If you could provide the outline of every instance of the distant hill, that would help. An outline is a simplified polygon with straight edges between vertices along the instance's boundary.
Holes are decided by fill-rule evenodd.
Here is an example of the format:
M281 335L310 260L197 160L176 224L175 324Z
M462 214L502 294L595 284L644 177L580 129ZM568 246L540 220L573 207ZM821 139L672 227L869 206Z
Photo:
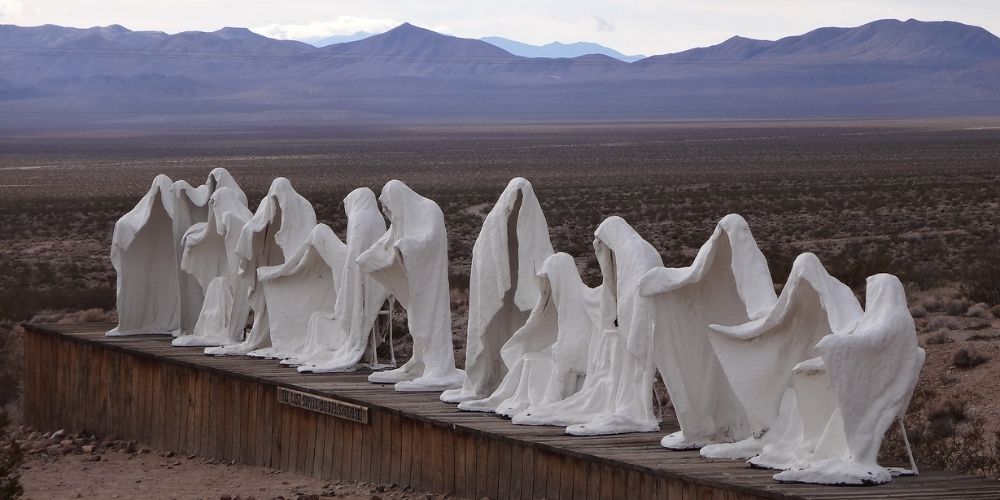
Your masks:
M642 55L626 55L613 49L591 42L577 42L565 44L560 42L552 42L541 46L528 44L501 37L492 36L479 39L501 48L513 54L525 57L560 58L570 58L594 54L605 55L626 62L633 62L646 57Z
M360 31L347 35L335 35L323 38L317 41L308 43L317 47L323 47L336 44L356 41L365 39L376 34L367 32Z
M0 75L0 128L205 123L234 125L387 122L794 118L930 116L1000 114L1000 39L982 28L951 22L881 20L853 28L823 28L773 41L734 37L713 46L645 58L629 64L605 53L568 57L524 57L484 41L444 35L408 24L363 39L319 47L300 42L273 39L239 28L169 34L153 31L132 31L116 25L83 29L54 26L22 27L0 24L0 67L17 69Z
M896 20L880 20L854 28L820 28L802 35L785 37L776 41L756 40L736 36L717 45L647 58L646 63L698 62L774 62L818 64L840 64L854 62L894 63L907 62L931 65L958 65L1000 59L1000 39L985 29L954 22L923 22L911 19L904 22Z

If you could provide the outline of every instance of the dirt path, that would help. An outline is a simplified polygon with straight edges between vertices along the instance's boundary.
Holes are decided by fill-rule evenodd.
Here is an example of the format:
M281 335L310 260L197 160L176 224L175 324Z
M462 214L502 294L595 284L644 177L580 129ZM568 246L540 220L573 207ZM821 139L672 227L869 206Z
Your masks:
M402 500L444 498L439 496L397 487L345 481L324 481L261 467L222 463L193 456L175 456L172 452L156 451L138 444L111 440L99 440L85 435L51 436L35 432L21 432L17 439L28 452L22 471L25 499L175 499L301 499L330 498Z

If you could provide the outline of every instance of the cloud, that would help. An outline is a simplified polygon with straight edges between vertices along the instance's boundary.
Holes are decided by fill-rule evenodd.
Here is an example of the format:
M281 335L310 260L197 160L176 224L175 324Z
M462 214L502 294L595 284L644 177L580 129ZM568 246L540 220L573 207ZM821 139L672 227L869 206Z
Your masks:
M22 17L24 10L23 4L17 0L0 0L0 19L17 20Z
M253 31L269 37L280 39L289 39L309 42L318 40L335 35L350 35L358 32L375 33L382 33L402 23L391 19L383 19L348 16L340 16L332 20L311 22L307 24L273 24L252 28Z
M610 32L615 31L615 27L609 22L605 19L601 17L596 14L592 14L594 20L596 25L596 30L603 32Z

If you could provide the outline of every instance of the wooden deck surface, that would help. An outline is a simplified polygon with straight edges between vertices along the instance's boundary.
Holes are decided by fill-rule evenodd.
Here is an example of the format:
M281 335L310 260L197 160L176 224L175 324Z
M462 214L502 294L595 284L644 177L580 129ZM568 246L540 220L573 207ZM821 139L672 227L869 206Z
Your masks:
M85 344L84 354L106 349L147 361L182 367L239 381L233 390L210 385L211 394L186 395L169 380L151 381L156 390L171 391L190 404L128 417L133 425L123 426L140 435L123 436L151 443L177 443L177 451L208 454L225 449L226 456L249 457L247 463L265 464L327 478L356 479L408 484L407 479L420 475L405 469L423 467L422 483L409 484L416 488L477 498L481 492L492 498L674 498L786 498L835 499L885 498L914 499L1000 499L1000 482L948 472L922 469L921 476L895 478L890 484L871 487L838 487L777 483L771 478L775 471L753 469L741 461L702 459L696 451L667 451L658 445L663 434L677 429L676 422L664 422L661 432L594 437L568 436L561 427L516 426L492 414L463 412L438 400L438 393L397 393L391 387L367 383L367 371L349 374L301 374L274 361L237 357L207 357L200 348L171 347L167 336L106 337L102 334L113 324L30 325L26 345L26 420L39 425L68 425L56 399L75 395L51 394L53 387L73 387L74 382L92 396L76 410L102 416L116 396L129 401L127 413L142 405L133 401L153 397L131 380L131 393L93 396L94 389L64 374L62 383L46 381L51 364L59 364L62 349L54 350L52 342ZM269 387L272 393L279 386L369 407L374 425L350 424L358 428L356 452L325 445L324 434L343 436L333 419L297 408L235 412L245 398L259 399ZM285 449L280 460L266 457L271 440L249 439L265 420L294 426L289 432L303 436L297 449ZM117 381L120 360L109 366L84 367L78 377ZM146 429L170 419L180 419L187 435L152 437ZM243 432L199 430L192 423L210 419L230 421ZM668 495L666 489L657 489L657 481L690 485L699 493ZM480 465L476 475L464 474L473 462ZM435 435L434 446L427 447L420 438ZM411 463L406 455L426 458ZM372 456L374 450L384 450L384 456ZM187 378L183 387L195 387Z

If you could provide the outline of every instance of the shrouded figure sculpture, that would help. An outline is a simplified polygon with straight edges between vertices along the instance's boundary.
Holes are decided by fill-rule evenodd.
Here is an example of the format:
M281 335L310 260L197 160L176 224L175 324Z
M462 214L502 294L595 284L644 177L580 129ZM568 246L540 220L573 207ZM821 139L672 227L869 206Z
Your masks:
M371 348L373 356L379 340L374 338L375 332L374 327L380 309L390 295L387 289L370 276L363 272L356 261L362 252L368 249L386 230L385 221L379 209L374 193L369 188L360 188L351 192L343 201L347 218L346 253L336 303L332 312L319 311L309 318L307 342L302 355L290 358L287 364L300 364L298 371L319 373L357 370L371 338Z
M346 247L328 225L318 223L311 232L308 239L281 265L258 268L259 285L263 290L269 324L271 346L249 352L249 356L282 359L302 355L307 345L309 320L316 313L332 313L337 299L337 292L346 256Z
M157 334L176 334L180 327L180 318L178 276L171 216L174 204L174 198L170 191L172 182L169 177L161 174L154 179L148 192L134 208L118 220L115 226L111 249L111 262L117 274L117 305L119 324L106 335Z
M464 379L464 372L456 368L452 341L450 299L448 281L447 237L443 214L436 203L419 195L399 180L391 180L384 186L380 198L384 211L390 222L388 230L367 250L356 259L362 269L384 285L397 299L407 312L409 332L413 339L413 353L411 359L399 368L373 373L368 379L375 383L394 383L397 391L439 391L460 387Z
M185 180L174 183L166 175L157 175L147 193L133 209L117 221L112 239L111 260L117 275L117 306L120 324L107 335L158 334L171 334L175 336L192 332L204 297L202 289L194 279L181 270L182 246L183 235L194 223L207 221L208 200L218 187L228 187L238 192L245 204L247 199L226 169L217 168L211 172L205 185L193 189Z
M205 353L211 355L245 354L255 350L271 346L270 332L267 305L257 272L260 267L276 266L285 262L286 256L292 256L305 241L316 224L315 212L310 203L295 191L287 179L280 177L273 181L267 195L261 202L255 214L242 230L236 251L240 263L238 273L239 279L247 279L248 299L254 315L251 329L245 340L239 344L206 348Z
M178 272L178 284L180 296L179 306L180 310L180 335L191 334L193 332L204 301L204 290L194 277L181 270L184 249L183 238L185 234L194 224L207 222L208 218L208 205L212 196L217 189L224 187L231 189L244 206L248 205L246 196L227 170L223 168L217 168L212 170L205 183L196 188L183 180L176 181L170 189L175 199L174 210L172 219L176 261Z
M204 290L205 299L192 334L181 335L173 340L174 346L208 346L231 345L242 341L250 306L247 301L248 281L239 279L237 275L239 260L235 252L242 228L253 215L237 191L227 187L217 189L209 201L207 222L194 224L183 236L182 269L194 278Z
M639 281L635 323L628 344L629 350L659 370L673 404L681 430L662 438L662 446L675 449L695 449L710 444L737 441L751 436L746 414L732 388L708 338L709 324L736 325L765 316L777 301L767 264L743 218L737 215L728 215L719 222L710 238L699 250L691 266L684 268L657 268L650 271Z
M660 425L652 410L653 368L628 351L625 344L632 327L633 302L638 281L649 270L663 264L657 251L620 217L609 217L595 231L594 247L603 277L600 311L600 338L592 344L591 361L582 389L565 399L554 403L533 406L513 417L514 424L543 425L566 425L569 434L588 435L655 431Z
M458 408L469 411L494 411L501 416L512 417L536 405L544 405L563 400L580 390L587 374L589 347L600 334L600 311L602 287L590 288L582 280L573 257L565 253L556 253L545 259L537 273L539 296L524 326L514 333L501 350L501 357L508 369L507 374L493 393L487 398L462 402Z
M904 289L897 277L880 273L867 279L866 308L856 327L846 332L836 332L821 339L816 346L821 358L808 361L813 378L824 373L828 378L835 405L819 405L819 410L833 408L825 422L821 421L823 430L811 452L802 454L789 469L774 476L776 480L828 484L876 484L891 481L891 472L876 462L883 437L894 419L901 417L908 405L925 359L925 352L917 344L914 322L908 310ZM821 416L823 412L805 408L800 410L803 419Z
M486 218L473 248L469 292L469 315L466 354L465 381L460 389L446 390L440 397L442 401L454 403L487 397L496 389L508 371L501 357L501 349L516 331L524 325L530 311L537 301L539 293L535 275L544 260L553 253L546 221L530 183L521 177L511 180Z
M765 444L777 442L793 419L792 414L796 405L792 389L792 374L796 365L818 355L814 347L820 339L832 333L843 333L855 326L862 313L862 308L850 288L828 274L814 254L804 253L794 261L790 274L775 305L765 317L737 326L710 325L709 339L734 392L746 412L751 436L740 442L709 445L701 449L702 456L714 458L749 458L759 453Z

